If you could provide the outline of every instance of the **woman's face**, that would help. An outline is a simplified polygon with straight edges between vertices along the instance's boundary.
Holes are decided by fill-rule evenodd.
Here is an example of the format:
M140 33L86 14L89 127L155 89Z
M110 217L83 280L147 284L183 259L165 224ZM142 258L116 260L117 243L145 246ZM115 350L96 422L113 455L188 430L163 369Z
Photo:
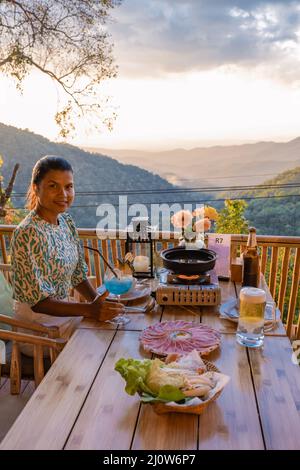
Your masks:
M47 210L57 214L66 211L71 205L74 199L75 192L74 187L73 175L71 171L50 170L38 185L34 185L34 189L40 206Z

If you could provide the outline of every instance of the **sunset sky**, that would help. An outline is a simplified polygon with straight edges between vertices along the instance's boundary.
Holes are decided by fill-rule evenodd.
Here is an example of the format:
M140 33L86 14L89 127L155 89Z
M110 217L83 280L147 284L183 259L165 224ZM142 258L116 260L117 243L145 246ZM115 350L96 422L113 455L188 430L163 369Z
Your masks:
M119 69L118 78L104 85L105 92L112 97L111 104L118 115L113 131L86 134L82 125L76 126L76 138L70 142L76 144L113 148L135 148L152 150L179 147L189 148L204 145L238 143L261 140L287 141L300 135L300 3L295 1L227 0L123 0L123 4L113 11L113 20L108 26L115 45L114 53ZM57 90L50 80L35 72L26 80L23 97L19 95L13 83L7 78L0 77L0 122L29 129L52 139L58 134L52 117L57 108Z

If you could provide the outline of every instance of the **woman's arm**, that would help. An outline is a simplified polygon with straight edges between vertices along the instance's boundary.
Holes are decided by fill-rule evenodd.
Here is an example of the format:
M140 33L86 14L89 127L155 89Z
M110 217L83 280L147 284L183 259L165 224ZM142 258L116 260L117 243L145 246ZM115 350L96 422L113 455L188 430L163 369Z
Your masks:
M98 294L96 290L88 279L83 281L75 287L76 291L78 291L80 295L90 302L94 300L97 296Z
M77 316L83 316L87 318L92 318L101 321L109 320L124 312L124 307L121 303L105 301L108 293L102 295L98 295L92 302L80 303L82 302L71 302L59 300L52 297L48 297L31 307L34 312L43 313L54 316L62 317Z

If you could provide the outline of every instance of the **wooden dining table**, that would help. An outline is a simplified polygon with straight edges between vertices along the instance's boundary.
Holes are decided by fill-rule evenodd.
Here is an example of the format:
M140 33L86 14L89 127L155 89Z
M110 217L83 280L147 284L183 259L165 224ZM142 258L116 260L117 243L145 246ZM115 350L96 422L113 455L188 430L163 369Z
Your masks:
M147 314L135 313L130 315L132 321L123 327L116 327L107 323L85 321L72 337L39 386L1 443L0 449L54 449L77 450L83 449L122 450L179 450L226 449L300 449L300 367L292 361L292 347L281 321L265 337L263 349L249 349L236 343L236 323L220 318L218 307L172 306L158 307ZM203 414L199 415L173 413L157 415L150 404L141 404L138 396L129 396L124 389L125 384L122 378L114 369L116 361L123 357L143 358L152 357L141 349L139 341L140 331L157 322L179 319L207 324L221 331L221 346L206 358L212 362L225 374L230 375L230 381L218 399L209 405ZM222 302L238 295L240 286L230 281L221 281ZM268 289L262 278L262 285L271 299Z

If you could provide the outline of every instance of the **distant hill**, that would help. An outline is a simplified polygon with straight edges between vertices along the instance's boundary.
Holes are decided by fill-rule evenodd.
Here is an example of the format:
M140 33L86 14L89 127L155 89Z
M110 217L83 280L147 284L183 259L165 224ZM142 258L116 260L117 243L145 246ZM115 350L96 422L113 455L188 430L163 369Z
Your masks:
M225 186L268 184L281 184L300 183L300 141L300 137L286 143L264 142L253 144L195 149L188 151L181 149L159 153L126 150L120 151L110 151L102 149L103 153L109 154L120 161L133 162L153 171L160 168L160 174L166 178L170 171L178 176L177 183L179 183L180 174L194 182L209 186L213 180L204 180L214 174L218 179L213 181L214 185ZM247 200L248 205L246 216L251 225L255 226L260 234L300 236L300 188L290 188L288 189L273 189L254 191L210 193L210 198L232 198L236 197L257 198L252 200ZM223 203L217 201L212 204L218 209L222 207ZM221 177L236 174L235 178L223 178ZM267 178L267 174L278 174L272 178ZM246 179L243 175L251 175ZM284 197L295 195L294 197Z
M256 191L252 191L242 192L244 197L256 197L257 199L250 201L246 212L246 216L250 223L255 226L260 234L282 235L293 236L300 236L300 165L292 170L285 171L274 178L264 182L271 185L278 184L287 184L298 183L299 187L289 188L267 189ZM230 197L240 197L242 194L238 192L234 193L230 192Z
M196 148L189 150L181 149L159 152L148 152L135 150L89 149L91 151L97 151L114 158L123 163L132 164L159 174L173 183L185 185L189 184L198 187L206 187L210 185L223 186L258 184L263 182L269 177L300 165L300 137L286 143L262 142L251 144L224 146L216 146L205 148Z
M42 156L49 154L62 156L69 160L74 169L77 195L74 206L83 206L70 209L79 227L95 227L100 219L96 215L96 208L101 202L118 204L118 198L112 195L86 194L88 192L99 192L116 191L121 194L125 191L136 190L135 194L128 196L128 203L144 202L148 204L152 202L166 203L190 201L200 202L214 197L214 193L195 193L183 192L179 194L169 193L177 187L162 178L164 174L163 168L167 169L169 174L184 175L184 167L194 169L194 175L189 176L197 180L197 171L203 179L209 166L212 175L219 175L222 167L223 176L237 169L238 155L243 155L245 173L261 175L259 182L280 184L296 182L300 184L300 138L284 144L264 143L227 147L213 147L209 149L194 149L193 151L177 150L173 152L165 152L166 162L158 160L158 154L155 154L156 175L150 172L132 165L121 163L110 157L85 151L75 146L54 143L43 137L28 131L0 124L0 155L4 157L3 174L6 182L15 163L19 162L21 166L14 189L15 193L25 193L29 184L33 165ZM255 191L249 191L242 195L250 197L270 197L266 199L250 200L246 216L260 233L278 235L300 235L300 188ZM272 179L267 179L265 174L276 173L283 165L290 165L295 168L282 172ZM217 193L217 198L241 196L243 193L232 192L225 194ZM14 207L23 207L24 198L13 197ZM226 184L238 185L241 181L237 178L232 180L226 180ZM167 193L142 193L146 190L160 190L167 190ZM252 177L250 182L242 181L242 183L257 184L256 178ZM289 198L273 198L270 196L285 196L287 195L297 195ZM219 209L223 204L219 202L211 203ZM184 158L179 157L180 152L184 152ZM253 160L255 168L250 167ZM181 165L183 159L186 165ZM84 191L86 195L79 194ZM172 159L174 155L174 165Z
M71 145L54 143L43 137L26 130L21 130L14 127L5 125L0 123L0 153L5 161L2 170L6 183L15 163L19 162L21 166L15 182L14 193L26 193L30 181L32 169L36 161L44 155L58 155L66 158L73 166L77 194L74 206L83 206L85 207L71 208L71 212L75 217L77 225L83 227L95 227L100 219L96 214L96 207L101 203L118 203L118 196L106 195L80 195L80 192L90 192L117 191L119 195L128 190L137 190L136 194L128 196L128 203L170 202L180 200L193 200L199 202L206 195L182 193L179 196L173 193L163 194L142 194L144 190L171 190L175 187L160 176L135 166L119 163L114 159L98 154L90 153ZM14 207L24 207L24 198L13 197Z

